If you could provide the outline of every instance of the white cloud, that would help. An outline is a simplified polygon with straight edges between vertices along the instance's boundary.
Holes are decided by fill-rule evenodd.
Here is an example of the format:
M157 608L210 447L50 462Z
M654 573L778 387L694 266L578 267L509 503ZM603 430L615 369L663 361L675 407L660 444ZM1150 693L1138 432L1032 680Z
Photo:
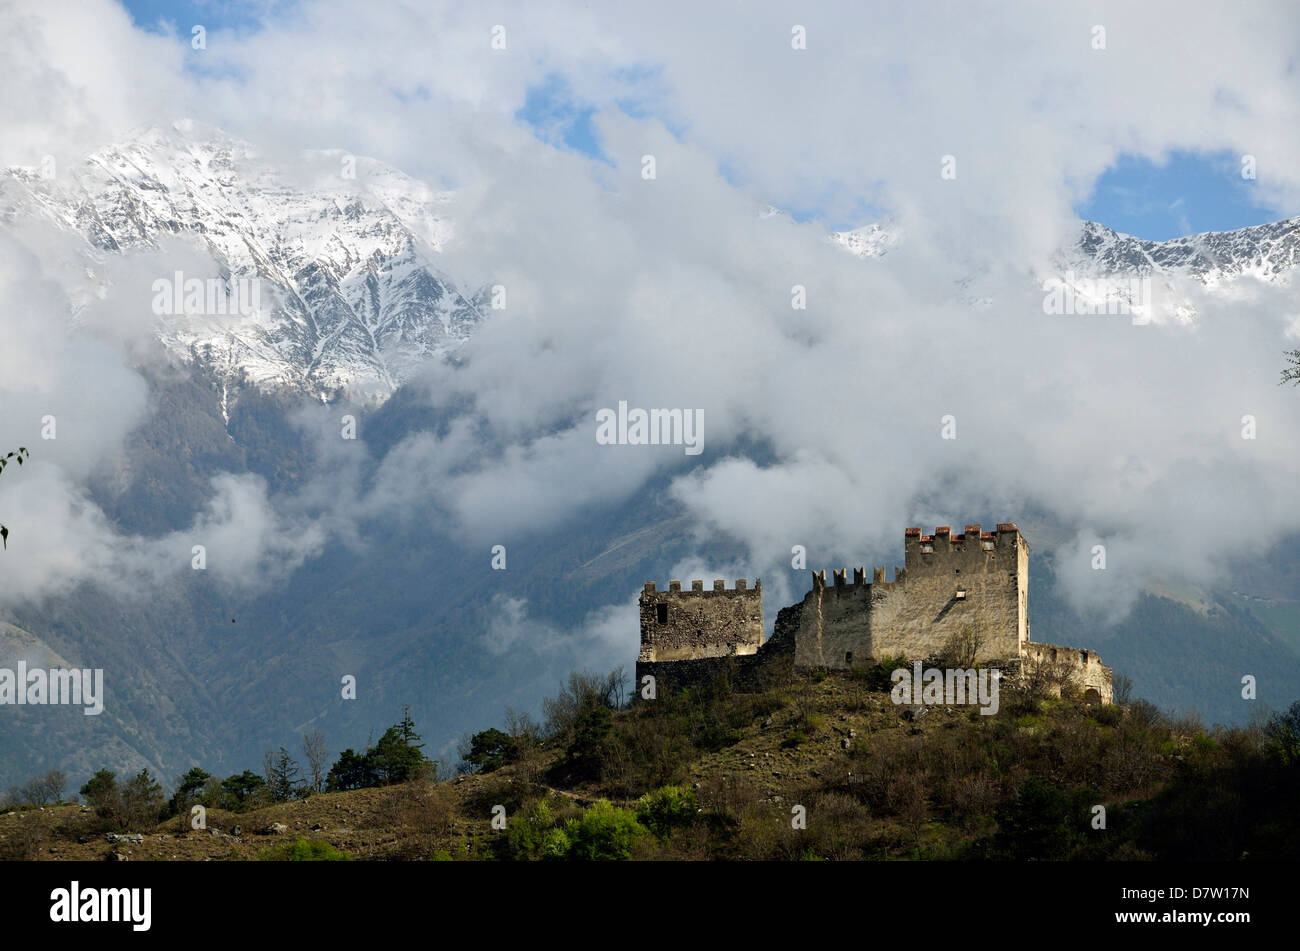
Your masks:
M1031 271L1072 234L1071 208L1122 151L1157 157L1173 149L1231 150L1258 156L1260 197L1281 215L1300 203L1300 76L1295 71L1296 6L1018 4L1006 8L830 5L801 12L809 49L790 49L791 14L782 6L518 7L374 5L312 3L252 36L210 30L205 52L132 31L117 7L25 5L3 51L27 96L0 112L0 138L32 153L73 151L130 127L194 114L286 157L304 148L346 148L458 188L447 268L470 283L505 283L511 300L466 348L461 367L434 366L422 382L437 406L470 393L475 412L444 436L414 436L383 460L368 496L344 472L332 518L293 546L282 535L308 521L275 522L254 486L219 483L209 524L225 554L251 571L267 557L290 565L358 515L427 504L473 539L549 527L589 499L632 501L652 477L677 473L672 495L708 530L736 537L748 547L754 574L787 571L791 544L851 559L856 552L897 559L901 526L925 513L958 524L980 512L1045 511L1077 533L1065 556L1096 535L1111 539L1127 579L1173 573L1208 581L1218 569L1204 551L1227 557L1300 527L1292 499L1300 422L1296 393L1275 386L1295 307L1280 290L1200 300L1194 325L1137 327L1119 320L1045 317ZM30 330L34 318L54 327L59 295L30 265L6 295L0 319L22 344L0 352L7 419L29 419L43 401L99 412L94 438L46 454L61 470L42 505L63 509L64 543L91 567L110 557L103 526L77 504L76 481L122 437L141 410L142 388L122 355ZM590 104L612 168L539 143L514 118L530 86L557 72ZM706 453L692 463L670 447L596 446L594 411L624 398L632 405L704 409ZM866 200L897 214L908 238L883 259L862 262L828 244L823 227L756 215L758 205L825 206L832 217ZM1112 589L1071 575L1062 584L1080 604L1122 603L1134 584ZM954 299L956 283L973 275L994 306L975 310ZM614 103L645 94L660 118L630 119ZM744 436L772 458L727 458ZM492 51L489 28L507 25L509 50ZM1259 439L1241 440L1239 418L1258 417ZM791 285L807 287L808 310L790 309ZM940 439L940 417L957 416L958 439ZM656 156L657 179L641 180L641 155ZM941 156L956 156L957 180L940 178ZM1106 25L1107 50L1090 48L1093 25ZM319 485L303 510L326 505ZM1208 53L1189 69L1187 49Z

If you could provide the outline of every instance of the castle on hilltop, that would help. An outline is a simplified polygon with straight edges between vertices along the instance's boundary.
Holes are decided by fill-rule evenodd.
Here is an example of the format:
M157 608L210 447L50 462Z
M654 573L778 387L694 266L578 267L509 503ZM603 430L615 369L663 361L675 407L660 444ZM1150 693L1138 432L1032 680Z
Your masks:
M636 667L638 684L644 675L653 675L660 689L704 682L727 669L747 680L781 668L805 670L848 669L885 658L905 657L910 661L960 658L961 666L999 667L1024 675L1048 674L1057 687L1071 682L1090 703L1113 703L1112 672L1093 651L1031 641L1028 611L1028 543L1014 523L999 523L995 532L983 532L977 523L956 534L946 525L925 536L918 527L904 530L905 564L887 582L884 566L876 567L868 583L865 568L834 570L829 584L824 570L812 573L812 587L800 602L779 611L771 638L764 642L761 579L751 588L743 578L730 590L718 579L708 591L701 580L684 592L679 581L671 581L666 592L647 581L640 598L640 651Z

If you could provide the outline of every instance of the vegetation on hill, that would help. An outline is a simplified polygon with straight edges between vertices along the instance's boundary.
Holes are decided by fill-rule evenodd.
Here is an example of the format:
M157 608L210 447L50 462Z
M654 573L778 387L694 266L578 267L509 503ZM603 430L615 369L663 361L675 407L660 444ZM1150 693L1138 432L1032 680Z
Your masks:
M344 751L330 772L324 794L294 776L292 759L283 749L267 758L267 777L245 771L220 782L197 767L182 776L168 802L146 770L125 783L101 770L81 790L93 813L67 806L0 817L0 855L17 859L51 851L80 859L133 848L148 856L298 860L340 858L534 860L706 859L1223 860L1300 858L1300 824L1292 807L1300 791L1300 704L1242 727L1207 730L1192 717L1172 717L1140 699L1125 707L1085 705L1068 693L1059 699L1041 684L1004 684L999 713L987 716L967 707L902 708L892 703L881 665L844 675L798 676L762 692L745 693L722 678L705 688L624 701L625 676L574 673L545 707L543 723L510 712L504 724L466 738L459 777L434 782L408 714L363 753ZM190 829L188 807L194 803L211 805L211 831ZM122 830L141 833L140 842L106 844L94 834Z

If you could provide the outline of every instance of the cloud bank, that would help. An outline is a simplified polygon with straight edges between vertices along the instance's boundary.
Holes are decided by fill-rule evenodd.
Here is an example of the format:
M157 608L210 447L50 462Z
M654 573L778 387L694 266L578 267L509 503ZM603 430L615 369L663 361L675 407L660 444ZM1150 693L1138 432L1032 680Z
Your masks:
M1292 288L1243 283L1231 297L1180 287L1198 308L1191 323L1045 316L1035 275L1079 227L1070 210L1118 155L1227 150L1257 156L1259 202L1280 217L1300 210L1299 9L1283 2L1236 9L1178 4L907 8L835 4L792 18L780 5L724 9L669 4L652 10L384 5L358 16L352 4L308 2L254 34L209 30L206 50L137 31L112 3L10 5L6 66L18 94L0 111L0 139L27 156L68 155L186 114L246 137L288 164L302 148L340 148L376 157L438 186L456 188L445 268L468 285L502 284L509 298L452 364L430 366L417 385L434 406L473 401L445 434L415 434L382 458L368 488L348 475L294 503L271 500L253 480L219 480L203 522L235 578L299 563L359 518L423 507L472 544L553 527L588 502L634 502L652 479L671 477L671 498L695 518L702 543L722 534L745 544L752 576L788 572L792 545L807 546L810 564L898 559L901 527L1041 515L1068 540L1056 549L1062 589L1078 607L1114 615L1148 579L1213 580L1226 560L1300 529L1293 488L1300 474L1300 402L1275 380L1300 318ZM104 311L90 334L65 332L66 283L31 237L0 244L0 440L28 440L45 412L70 421L22 480L0 477L0 514L24 540L27 568L6 568L7 591L43 595L63 579L156 575L157 551L182 541L120 539L77 487L138 421L146 398L126 345L139 322ZM685 458L679 446L598 446L595 413L618 404L703 410L705 452ZM604 161L541 142L517 116L531 90L557 76L593 117ZM885 257L862 262L827 241L827 228L864 223L887 212L905 236ZM506 644L527 618L516 604L491 643ZM760 217L765 202L817 215ZM1092 570L1094 545L1106 545L1107 571ZM507 49L492 49L492 26L506 26ZM793 27L805 27L806 49L791 48ZM1190 68L1187 49L1213 51Z

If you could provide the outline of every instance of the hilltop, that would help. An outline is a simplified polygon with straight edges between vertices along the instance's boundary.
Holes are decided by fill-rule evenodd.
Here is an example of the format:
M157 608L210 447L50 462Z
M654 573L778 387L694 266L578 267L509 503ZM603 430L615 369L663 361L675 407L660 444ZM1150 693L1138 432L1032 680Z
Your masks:
M86 806L64 805L0 815L0 855L10 859L223 861L271 857L269 850L296 838L323 843L361 860L588 858L715 859L1187 859L1293 858L1300 854L1300 828L1287 806L1300 790L1300 709L1244 729L1205 731L1196 721L1171 719L1143 701L1103 708L1005 687L1001 712L987 717L970 708L895 705L882 668L793 679L760 692L740 693L722 679L710 687L620 709L609 680L575 674L549 707L546 726L515 720L513 731L483 731L473 747L485 770L440 782L423 779L391 786L322 794L243 812L209 810L207 831L192 831L181 815L122 839ZM506 830L491 827L496 805L505 808ZM1098 805L1105 808L1105 828L1097 828ZM792 827L800 806L806 828Z

